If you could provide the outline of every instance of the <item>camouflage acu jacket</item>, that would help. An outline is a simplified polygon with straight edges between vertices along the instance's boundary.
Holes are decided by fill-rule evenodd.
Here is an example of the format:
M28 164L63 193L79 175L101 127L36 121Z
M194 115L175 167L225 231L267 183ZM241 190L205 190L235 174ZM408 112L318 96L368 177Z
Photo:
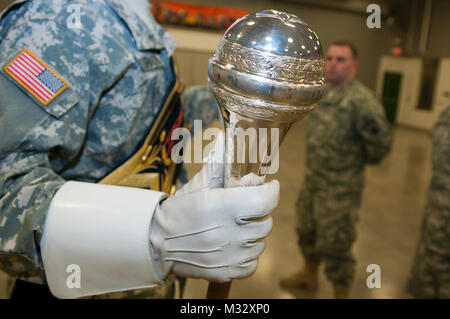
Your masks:
M307 171L306 180L309 185L323 188L332 185L338 185L349 188L361 189L363 184L363 168L366 163L378 163L389 151L392 139L392 134L390 126L387 122L383 108L370 91L358 81L354 80L339 90L329 89L314 111L310 115L307 127Z
M427 202L424 213L424 223L422 227L422 235L429 252L443 256L447 261L446 268L450 267L450 106L449 106L441 112L433 130L433 146L432 159L433 173L427 195Z

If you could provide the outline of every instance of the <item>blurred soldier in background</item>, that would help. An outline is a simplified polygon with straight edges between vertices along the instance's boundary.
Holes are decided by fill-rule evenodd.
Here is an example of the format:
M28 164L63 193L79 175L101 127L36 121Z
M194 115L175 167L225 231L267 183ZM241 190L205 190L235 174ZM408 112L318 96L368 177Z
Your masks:
M417 248L413 266L411 272L408 288L414 297L419 298L450 298L450 105L440 115L433 131L433 144L432 163L433 173L428 192L428 197L424 212L421 231L421 236Z
M204 119L204 126L218 115L218 109L208 89L186 90L184 112L181 103L182 86L178 79L171 59L176 44L171 36L153 20L147 0L104 0L92 1L36 0L15 2L2 12L0 20L0 269L18 279L11 296L36 298L54 295L60 298L73 298L111 293L106 297L173 297L175 276L200 278L220 282L248 276L255 271L258 257L264 249L264 242L248 243L266 237L272 226L271 218L261 222L239 223L241 211L256 216L272 210L278 202L279 185L276 181L257 186L242 186L229 189L211 187L210 183L223 177L220 164L209 163L184 187L175 192L178 168L171 159L171 132L184 124L189 125L196 119ZM67 282L77 265L79 269L80 282Z
M304 267L292 276L282 279L280 283L282 287L295 288L299 287L316 290L319 263L324 262L326 276L334 285L335 298L348 298L354 274L355 262L351 249L356 237L355 223L364 185L364 165L380 162L390 149L392 137L391 129L386 120L383 108L370 91L355 79L358 64L356 48L348 41L333 42L328 51L326 59L326 70L330 88L309 117L307 130L306 173L296 206L298 221L297 229L300 247L305 261Z

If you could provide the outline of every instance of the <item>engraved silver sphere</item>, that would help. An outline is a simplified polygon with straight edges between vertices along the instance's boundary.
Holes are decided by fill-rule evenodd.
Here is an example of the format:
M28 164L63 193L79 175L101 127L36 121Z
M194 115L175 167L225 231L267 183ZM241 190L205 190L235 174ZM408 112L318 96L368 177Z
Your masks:
M294 15L272 10L266 10L255 14L251 14L237 20L225 33L214 56L209 60L208 67L209 84L219 104L226 109L248 117L280 122L294 122L314 109L315 105L321 98L326 88L322 47L316 33L308 27L306 23Z

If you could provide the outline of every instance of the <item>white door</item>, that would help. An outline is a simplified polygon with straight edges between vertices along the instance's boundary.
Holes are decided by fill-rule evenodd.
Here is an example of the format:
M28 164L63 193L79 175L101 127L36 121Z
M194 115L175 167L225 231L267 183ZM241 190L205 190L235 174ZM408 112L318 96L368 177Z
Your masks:
M432 90L432 98L430 106L428 109L420 108L418 104L414 105L409 105L405 124L419 128L431 131L435 124L440 113L446 106L450 105L450 59L441 59L439 62L437 72L435 76L434 88ZM422 82L427 79L421 79Z
M382 99L385 75L388 74L397 74L401 76L399 94L398 93L397 108L395 118L395 123L410 126L416 126L410 118L419 101L420 83L422 68L422 60L419 58L397 57L391 56L383 56L381 59L378 73L377 90L377 94L381 102Z
M377 87L377 94L381 98L382 94L384 74L387 72L402 74L401 86L398 101L398 107L396 117L396 123L399 124L430 131L432 130L439 114L446 106L450 105L450 58L445 58L439 60L436 74L433 75L435 79L431 94L431 101L428 101L429 105L420 105L420 99L422 86L424 79L422 76L423 72L424 63L423 59L419 58L396 57L390 56L382 56L380 63Z

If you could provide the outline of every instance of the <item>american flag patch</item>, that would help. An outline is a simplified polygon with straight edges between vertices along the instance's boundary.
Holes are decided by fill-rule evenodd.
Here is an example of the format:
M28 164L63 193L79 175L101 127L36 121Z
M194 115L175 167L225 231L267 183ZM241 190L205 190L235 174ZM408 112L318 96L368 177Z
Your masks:
M30 50L24 49L2 69L27 91L31 94L40 102L45 106L47 105L56 97L68 87L67 82L63 79L40 59L33 54Z

